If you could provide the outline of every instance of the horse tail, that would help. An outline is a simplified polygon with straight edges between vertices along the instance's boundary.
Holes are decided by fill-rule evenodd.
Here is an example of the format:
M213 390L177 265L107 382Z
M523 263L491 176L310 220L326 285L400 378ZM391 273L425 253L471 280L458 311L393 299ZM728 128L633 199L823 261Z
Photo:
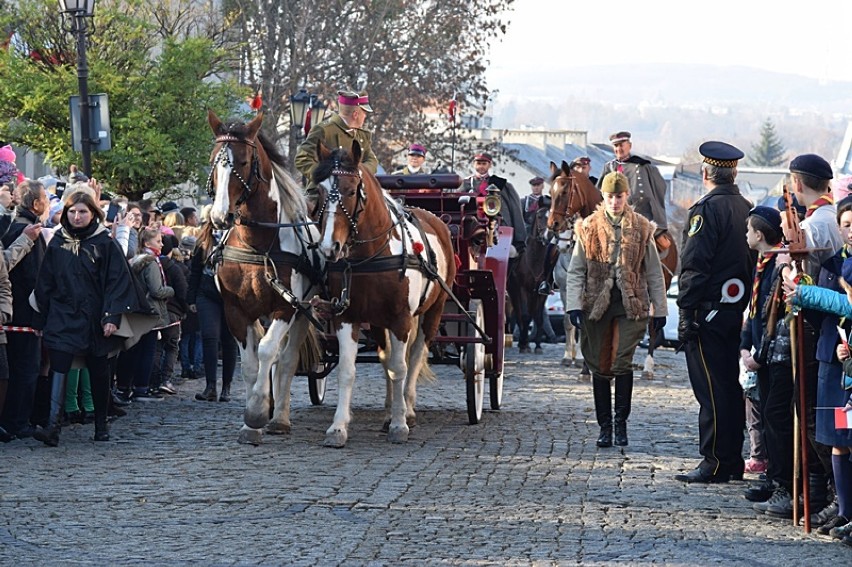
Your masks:
M424 349L423 358L424 356L423 366L422 364L421 370L417 378L417 383L433 383L437 381L437 376L430 366L428 362L428 349Z
M320 342L316 330L313 325L309 324L307 334L300 348L299 357L299 367L300 373L305 373L314 371L322 359L322 352L320 346Z

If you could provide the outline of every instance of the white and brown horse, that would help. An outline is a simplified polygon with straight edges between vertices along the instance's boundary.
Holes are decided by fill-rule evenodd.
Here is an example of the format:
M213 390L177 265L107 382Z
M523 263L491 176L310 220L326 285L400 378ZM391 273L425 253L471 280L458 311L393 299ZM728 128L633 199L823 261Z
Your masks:
M379 349L379 356L389 381L390 400L385 402L389 414L388 439L392 442L405 442L409 434L409 422L413 422L417 380L425 364L429 345L437 332L447 295L444 287L453 283L456 267L450 233L447 225L430 212L420 209L404 209L383 191L375 176L361 166L362 150L355 141L351 151L339 149L332 152L321 145L318 149L318 164L312 177L318 188L317 217L321 232L320 248L328 260L328 284L331 297L332 325L338 341L338 403L333 422L326 432L325 446L343 447L347 440L351 401L356 373L356 357L361 324L368 324Z
M308 245L318 241L319 231L307 222L306 202L301 189L284 170L285 160L260 132L262 118L260 114L248 124L237 122L225 124L213 113L208 112L208 121L215 136L208 190L214 200L211 212L211 224L225 232L213 255L222 257L216 275L222 297L228 326L240 346L242 375L246 385L245 423L240 432L239 442L254 444L261 443L263 429L270 433L290 433L290 386L302 353L302 364L310 364L312 330L304 301L315 293L314 288L322 276L322 259L309 251ZM265 332L261 319L270 322ZM270 421L270 408L273 398L275 403ZM269 376L273 375L271 397Z

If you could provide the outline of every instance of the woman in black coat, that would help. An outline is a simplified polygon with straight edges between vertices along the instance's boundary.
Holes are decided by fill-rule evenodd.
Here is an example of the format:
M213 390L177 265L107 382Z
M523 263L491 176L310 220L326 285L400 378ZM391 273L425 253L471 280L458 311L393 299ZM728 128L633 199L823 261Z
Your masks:
M68 197L60 218L61 227L48 244L34 292L38 312L33 323L34 328L43 330L43 340L49 354L52 374L51 405L48 426L37 430L34 436L48 446L57 446L64 407L66 376L76 355L84 357L91 379L95 416L95 441L109 441L106 418L110 379L107 360L110 354L120 349L124 339L115 334L124 314L147 312L135 287L124 255L103 224L104 214L87 192L75 192Z

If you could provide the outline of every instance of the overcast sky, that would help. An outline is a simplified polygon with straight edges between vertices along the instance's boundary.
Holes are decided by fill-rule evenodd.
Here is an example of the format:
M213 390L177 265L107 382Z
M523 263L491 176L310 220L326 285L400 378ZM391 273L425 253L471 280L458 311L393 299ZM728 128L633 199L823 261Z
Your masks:
M596 0L515 0L508 30L502 41L492 47L490 67L487 74L489 86L505 96L522 96L524 85L512 80L517 69L533 67L541 69L543 79L556 70L591 65L617 64L632 61L651 63L687 63L743 66L797 74L820 79L852 81L852 1L848 0L645 0L641 2L611 2Z

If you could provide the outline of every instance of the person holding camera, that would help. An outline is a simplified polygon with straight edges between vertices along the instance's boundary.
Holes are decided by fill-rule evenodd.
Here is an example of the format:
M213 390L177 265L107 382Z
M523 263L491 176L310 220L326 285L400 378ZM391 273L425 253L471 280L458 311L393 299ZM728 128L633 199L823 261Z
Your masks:
M699 404L699 451L703 459L693 471L675 476L676 480L689 483L716 483L742 479L745 463L742 454L744 440L745 416L743 393L739 381L739 340L743 319L742 315L750 296L746 289L746 282L752 282L753 258L745 237L748 216L752 206L743 196L735 183L738 160L744 157L742 151L725 142L712 141L701 144L699 151L703 157L702 182L709 191L690 208L683 238L677 303L680 309L678 337L686 354L687 369L694 394Z
M628 446L627 423L631 410L633 382L633 355L647 328L652 305L654 326L659 330L664 327L667 314L667 305L662 267L653 237L656 225L637 213L627 203L629 188L628 179L622 173L612 172L605 177L601 186L604 202L589 216L576 226L576 244L566 278L566 310L573 326L582 329L580 346L584 359L592 371L595 411L600 433L596 443L598 447L611 447L614 441L617 446ZM615 414L613 419L612 381L615 385Z

